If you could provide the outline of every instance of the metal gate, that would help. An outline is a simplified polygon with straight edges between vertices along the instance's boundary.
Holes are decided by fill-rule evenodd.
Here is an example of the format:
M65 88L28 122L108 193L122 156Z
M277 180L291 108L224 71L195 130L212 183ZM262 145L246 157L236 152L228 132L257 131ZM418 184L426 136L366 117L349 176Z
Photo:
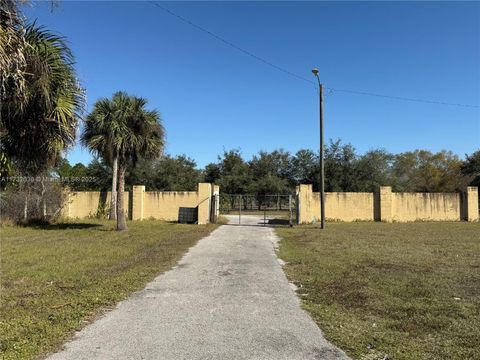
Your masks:
M297 200L295 195L273 194L262 195L240 194L220 194L219 199L219 209L221 215L228 215L231 221L240 224L252 224L251 219L260 219L257 225L270 226L293 226L297 221Z
M219 208L220 204L219 194L215 194L211 197L210 208L210 222L213 223L217 223L218 218L220 210Z

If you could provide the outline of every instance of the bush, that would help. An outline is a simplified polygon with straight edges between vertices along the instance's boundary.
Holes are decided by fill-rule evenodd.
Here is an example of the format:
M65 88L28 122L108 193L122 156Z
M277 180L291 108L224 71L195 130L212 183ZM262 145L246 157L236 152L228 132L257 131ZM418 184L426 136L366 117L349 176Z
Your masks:
M17 224L36 222L49 222L59 217L64 201L64 189L57 183L42 179L39 181L26 182L9 187L0 194L0 220L2 223L11 221Z

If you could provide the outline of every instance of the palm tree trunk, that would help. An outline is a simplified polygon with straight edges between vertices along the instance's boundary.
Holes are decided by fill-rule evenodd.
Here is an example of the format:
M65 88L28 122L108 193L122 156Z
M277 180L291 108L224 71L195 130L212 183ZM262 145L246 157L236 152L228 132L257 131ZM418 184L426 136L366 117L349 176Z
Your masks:
M20 188L22 191L23 189L24 197L23 216L23 220L26 222L28 220L29 204L30 190L29 183L25 182L26 183L21 183Z
M118 167L118 156L115 156L114 161L113 159L112 174L112 186L110 203L109 220L113 220L117 219L117 189Z
M45 180L43 175L42 177L41 184L42 189L41 192L42 210L42 216L43 220L46 220L47 214L46 202L45 195L46 192L44 180Z
M120 161L119 172L119 181L118 185L117 204L117 230L122 231L127 230L126 218L124 208L124 198L125 176L126 166Z
M26 191L25 195L24 208L24 221L27 221L28 217L28 194Z

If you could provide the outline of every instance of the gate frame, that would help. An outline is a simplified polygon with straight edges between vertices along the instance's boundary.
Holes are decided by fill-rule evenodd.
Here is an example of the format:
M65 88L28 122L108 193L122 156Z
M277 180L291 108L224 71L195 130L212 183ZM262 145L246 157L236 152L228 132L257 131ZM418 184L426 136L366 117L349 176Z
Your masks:
M238 211L238 224L242 225L242 216L250 210L241 211L244 206L244 197L247 197L247 207L248 205L248 197L253 197L256 201L257 211L262 212L262 207L261 205L262 201L258 201L259 197L263 200L273 197L277 197L277 204L280 204L280 199L288 197L288 209L284 209L288 212L288 225L291 227L298 222L298 217L299 209L298 211L299 202L298 193L292 194L267 194L263 195L249 194L219 194L217 198L218 200L218 206L217 211L221 211L220 197L223 196L228 197L229 201L232 205L228 210L229 212L233 211L234 212ZM277 205L277 210L263 208L263 226L267 226L266 216L269 211L282 211L281 205ZM293 205L293 199L295 196L295 210ZM294 210L296 219L294 222Z

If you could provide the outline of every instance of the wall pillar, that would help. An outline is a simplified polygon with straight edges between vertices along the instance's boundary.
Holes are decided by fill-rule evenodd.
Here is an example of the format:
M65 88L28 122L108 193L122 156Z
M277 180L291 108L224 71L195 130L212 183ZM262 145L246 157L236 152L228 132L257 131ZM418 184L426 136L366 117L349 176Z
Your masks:
M467 190L465 195L466 205L465 203L466 215L465 220L469 222L474 222L479 221L479 204L478 191L478 187L467 187Z
M379 212L380 217L380 221L387 222L393 222L393 198L392 189L389 185L380 187L379 200L380 214Z
M305 224L312 223L313 221L312 205L313 199L312 184L301 184L297 187L298 205L297 203L298 221L299 224Z
M132 220L143 220L144 216L144 202L145 186L143 185L134 185L132 191Z
M70 216L71 193L69 189L65 190L64 191L64 196L63 201L62 208L60 212L62 218L69 218Z
M212 184L212 197L211 201L215 201L215 207L214 205L215 213L213 214L211 214L211 218L215 220L215 223L220 215L220 208L219 210L220 204L220 198L219 200L220 192L220 186L218 185Z
M212 184L208 183L199 183L197 192L198 196L198 224L205 224L209 223L210 215L210 202L212 194Z

